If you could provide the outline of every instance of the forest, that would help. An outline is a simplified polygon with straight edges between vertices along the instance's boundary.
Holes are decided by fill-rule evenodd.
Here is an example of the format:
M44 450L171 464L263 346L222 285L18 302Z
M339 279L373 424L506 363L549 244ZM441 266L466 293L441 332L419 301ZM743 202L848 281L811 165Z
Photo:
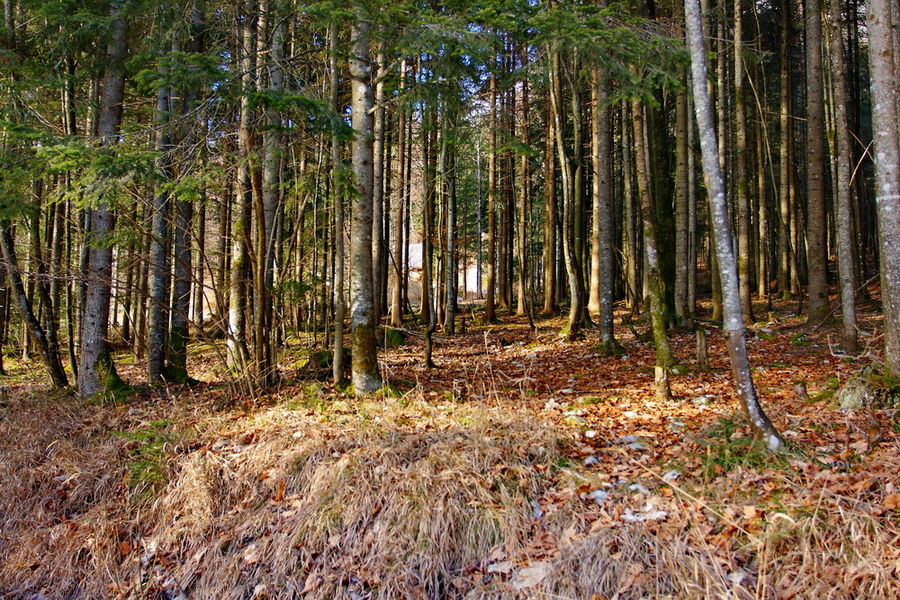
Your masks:
M0 47L0 599L41 599L675 599L900 598L900 4L892 0L6 0Z

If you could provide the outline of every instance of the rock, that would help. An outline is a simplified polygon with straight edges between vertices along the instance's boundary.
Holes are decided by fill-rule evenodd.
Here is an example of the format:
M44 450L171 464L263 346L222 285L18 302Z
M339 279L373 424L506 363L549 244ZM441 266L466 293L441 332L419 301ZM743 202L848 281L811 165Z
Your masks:
M670 470L662 476L662 479L667 482L671 482L676 480L680 477L680 472L676 470Z
M587 494L586 498L594 501L596 504L601 505L608 499L609 493L603 490L597 489Z
M593 405L601 403L604 400L601 397L588 395L589 396L583 396L579 397L576 401L577 404L586 405Z
M649 505L640 513L636 513L627 507L621 517L621 519L627 522L635 522L658 521L665 520L668 516L666 512L661 510L652 510Z
M513 562L509 561L502 561L491 564L487 567L487 572L491 574L497 573L500 574L510 574L515 566Z

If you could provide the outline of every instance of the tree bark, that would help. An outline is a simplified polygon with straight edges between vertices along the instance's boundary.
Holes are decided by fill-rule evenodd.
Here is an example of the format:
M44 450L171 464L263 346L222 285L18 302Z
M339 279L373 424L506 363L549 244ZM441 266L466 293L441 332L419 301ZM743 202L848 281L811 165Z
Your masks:
M83 274L86 285L82 319L82 337L78 384L79 392L83 397L91 397L100 392L107 392L121 386L121 381L116 372L107 343L111 289L112 261L112 246L110 238L114 227L114 216L111 208L104 198L96 208L89 210L90 228L86 233L88 237L85 243L89 247L87 267ZM116 2L111 9L111 37L107 50L107 62L104 75L104 82L98 121L98 133L101 145L111 149L115 146L121 123L125 83L124 62L126 51L126 24L120 12L122 6Z
M64 388L69 384L60 359L58 348L52 349L43 327L34 313L31 302L27 296L17 261L13 240L6 221L0 221L0 243L4 260L6 264L6 273L10 288L15 295L20 312L28 332L38 349L46 369L55 388Z
M699 4L697 0L685 0L685 11L691 60L693 89L695 101L695 111L701 143L702 159L712 221L716 229L715 241L723 293L724 326L729 354L738 394L754 429L771 451L777 451L784 445L784 441L761 407L752 378L747 352L744 327L740 302L739 285L736 262L730 242L730 230L723 178L719 161L715 127L707 88L705 84L707 76Z
M900 15L891 14L896 10L896 4L886 0L868 0L866 21L869 34L869 53L873 127L875 147L876 203L878 218L878 231L881 265L881 295L884 315L885 345L884 355L886 364L895 374L900 372L900 141L898 137L896 61L900 58L893 55L891 32L894 21L900 19Z
M852 152L847 115L847 80L842 25L841 4L840 0L831 0L830 14L831 26L831 69L834 87L833 102L834 106L835 154L837 176L834 184L835 198L835 220L837 224L837 248L842 320L843 324L842 345L845 351L852 354L857 352L856 288L857 284L856 266L853 251L855 247L851 206L852 201L850 177L853 166L851 162Z
M815 325L825 319L830 312L828 299L826 237L825 192L824 108L822 72L822 35L821 0L805 0L806 38L807 120L807 204L808 214L807 223L808 323Z
M672 367L675 362L666 334L665 311L665 300L662 289L662 276L660 270L656 236L656 227L650 194L649 172L643 150L645 145L643 107L640 101L635 99L632 103L632 121L636 160L636 170L647 271L647 291L654 343L656 350L656 365L665 369ZM660 399L667 399L667 395ZM663 390L658 388L659 393Z
M355 395L362 395L370 393L382 387L377 364L372 270L373 160L371 143L373 95L369 82L371 67L369 61L370 25L365 15L357 14L357 19L351 27L351 52L349 62L352 98L352 123L355 134L352 147L352 165L356 189L352 202L352 234L350 248L350 284L352 352L352 377Z

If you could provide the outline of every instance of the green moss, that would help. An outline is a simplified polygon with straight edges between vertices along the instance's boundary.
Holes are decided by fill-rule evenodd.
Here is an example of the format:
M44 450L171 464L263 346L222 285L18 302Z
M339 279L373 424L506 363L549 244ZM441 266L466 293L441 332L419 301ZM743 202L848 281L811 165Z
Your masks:
M165 469L166 448L175 442L175 436L171 431L171 421L167 419L148 422L144 427L134 430L122 432L112 431L114 435L134 442L129 449L129 459L126 463L126 481L135 502L142 503L152 500L167 481Z
M734 435L743 424L734 418L722 417L706 431L705 439L700 440L705 449L701 457L703 474L706 479L713 479L737 468L756 469L768 468L783 469L790 466L784 453L773 454L761 440L749 437Z
M101 385L101 389L92 399L96 403L117 405L125 403L135 390L131 386L127 385L124 381L118 374L109 351L107 350L102 353L98 359L95 366Z

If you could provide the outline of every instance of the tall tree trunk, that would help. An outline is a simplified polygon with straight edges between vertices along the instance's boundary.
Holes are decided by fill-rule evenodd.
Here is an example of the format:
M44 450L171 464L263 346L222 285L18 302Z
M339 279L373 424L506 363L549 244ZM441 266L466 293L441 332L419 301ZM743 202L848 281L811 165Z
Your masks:
M228 360L232 371L243 374L249 360L247 345L247 327L246 316L250 261L250 231L253 191L251 180L251 161L252 145L250 96L255 89L255 44L256 24L254 16L256 9L256 0L246 0L242 3L244 17L241 35L240 61L241 75L240 121L238 135L238 166L236 176L236 188L231 237L232 242L229 311L228 316Z
M640 101L633 99L631 108L636 161L636 170L647 271L647 292L650 303L649 307L654 343L656 350L656 366L667 371L675 362L666 334L665 311L665 299L663 295L662 283L656 237L656 227L651 198L649 172L643 149L645 145L643 108ZM658 389L659 394L668 398L668 386L664 389Z
M149 256L149 298L147 367L148 379L151 385L163 383L165 376L167 340L169 321L170 271L169 255L170 243L169 225L170 215L170 196L166 185L159 185L152 199L152 221ZM156 121L156 135L157 169L163 182L171 179L171 145L168 128L170 108L170 90L168 85L162 85L157 92Z
M488 169L487 236L487 276L484 321L490 323L496 321L495 302L496 276L495 272L497 255L496 248L497 226L496 222L497 202L497 98L496 78L492 70L489 76L489 94L490 98L489 127Z
M716 229L715 241L723 293L724 329L737 390L753 427L772 452L783 447L783 440L761 407L753 381L748 358L740 300L739 285L736 262L732 249L724 182L719 161L715 129L708 92L705 84L707 75L699 4L697 0L685 0L685 12L691 58L696 117L700 136L704 171L712 221Z
M808 322L815 325L825 319L830 311L828 299L827 269L825 197L824 107L822 69L822 35L821 0L805 0L806 37L807 115L807 179L807 199L808 215L807 222Z
M382 304L382 290L385 273L383 267L385 248L384 214L385 196L384 190L385 176L385 118L386 114L385 105L385 84L384 79L386 75L385 54L383 50L376 55L377 71L375 77L375 101L373 155L373 228L372 232L373 246L372 252L373 256L374 322L379 323L384 313L384 308Z
M895 63L900 57L893 55L891 29L900 16L892 13L897 10L896 4L886 0L868 0L866 21L869 34L870 81L873 110L872 116L875 147L876 201L878 216L878 229L881 265L881 293L884 315L885 343L884 357L887 364L894 373L900 373L900 211L900 142L896 104L897 84Z
M523 315L528 311L526 294L527 284L527 279L530 275L530 271L527 258L527 230L529 211L531 171L529 155L522 151L519 155L519 177L518 212L516 242L516 248L517 260L519 264L518 275L516 282L517 310L517 315ZM529 130L529 92L527 80L521 83L521 98L519 116L519 141L526 147L530 145ZM525 69L527 65L527 52L522 51L522 63L521 68Z
M590 306L591 310L598 312L600 332L600 346L609 352L615 345L613 330L614 274L614 210L611 195L611 143L610 116L607 104L607 81L605 72L597 67L592 74L592 121L593 199Z
M400 180L393 203L391 224L393 228L392 235L393 250L390 262L391 268L391 327L402 327L403 302L403 257L404 225L403 210L407 186L406 157L407 110L401 106L398 122L398 159L400 170ZM403 59L400 66L400 81L399 86L401 97L405 91L407 63Z
M851 160L852 152L847 115L847 79L842 28L841 0L831 0L830 14L831 34L831 70L833 78L834 92L833 96L836 161L837 176L835 182L835 219L837 223L837 245L839 280L841 296L841 307L843 326L842 345L845 351L852 354L857 352L856 288L857 284L856 268L853 252L855 247L851 206L852 202L850 182L852 167Z
M352 165L356 188L352 201L352 234L350 249L350 284L352 352L352 377L355 394L361 395L376 391L381 385L377 364L372 270L373 162L371 142L373 96L369 83L371 68L369 61L370 25L364 15L357 15L357 20L351 28L351 52L349 61L352 98L352 122L355 133L353 142Z
M546 134L544 153L544 218L543 241L543 262L544 298L543 313L547 315L556 314L556 229L557 213L556 192L555 142L554 121L551 101L548 93L545 118Z
M743 38L743 0L734 0L734 95L735 117L735 201L738 213L738 272L740 288L739 292L744 321L751 323L754 319L752 305L751 272L751 209L747 160L748 145L747 140L746 106L744 85Z
M790 0L781 0L780 6L781 16L781 33L779 51L780 87L780 109L779 122L780 140L779 144L778 237L779 250L778 273L779 288L783 296L790 296L791 280L791 257L793 253L790 232L791 215L790 209L792 156L791 151L792 128L791 122L790 34L791 30L791 11Z
M550 93L557 152L562 179L563 197L563 253L570 296L570 307L567 321L563 330L570 340L576 339L583 322L583 315L585 308L585 299L582 294L583 286L580 282L579 266L576 247L576 192L576 166L568 154L566 146L564 116L562 101L562 95L560 59L558 51L553 49L551 53L550 82Z
M103 198L97 207L89 210L90 222L86 244L89 248L87 269L83 273L86 286L82 320L82 338L78 385L80 395L90 398L99 392L108 392L122 385L116 372L107 343L111 289L112 261L112 246L110 238L113 232L114 220L112 209ZM98 122L98 133L102 146L114 147L121 123L125 81L124 62L126 51L126 28L119 3L114 3L111 9L111 38L108 46L103 89Z
M332 164L331 187L334 213L333 284L333 300L335 311L333 355L332 367L335 385L344 382L344 350L343 335L345 310L344 305L344 213L341 174L343 169L338 131L333 131L331 138L331 154ZM335 115L341 114L338 97L337 43L338 33L336 25L332 25L329 32L330 78L331 107ZM354 120L356 117L356 110L354 110Z
M0 221L0 242L10 288L15 295L20 312L28 333L37 347L54 387L63 388L69 384L59 356L58 348L54 349L50 346L47 336L32 308L32 304L26 293L17 261L13 240L9 230L9 224L5 221Z

